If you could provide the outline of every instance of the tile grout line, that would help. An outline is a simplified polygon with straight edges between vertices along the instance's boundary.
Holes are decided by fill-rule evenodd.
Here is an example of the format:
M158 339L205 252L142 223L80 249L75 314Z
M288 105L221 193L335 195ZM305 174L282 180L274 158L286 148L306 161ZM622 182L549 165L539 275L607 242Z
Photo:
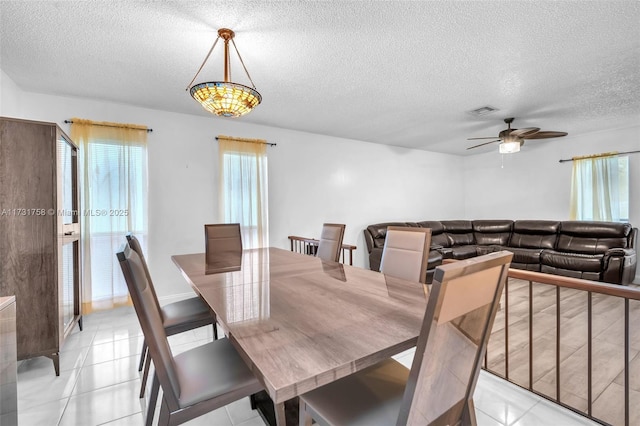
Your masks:
M78 370L78 374L75 377L73 386L66 401L65 405L59 418L57 425L59 426L63 419L74 391L75 390L79 379L85 364L89 351L87 350L86 354L85 354L80 367ZM87 347L89 348L93 347L93 343L97 333L97 329L94 333L90 343ZM83 347L82 346L74 350L82 351ZM81 334L84 330L80 331Z
M530 413L533 409L535 407L539 404L540 404L541 400L537 400L529 409L523 412L521 416L517 417L514 421L507 425L505 426L511 426L515 424L521 420Z

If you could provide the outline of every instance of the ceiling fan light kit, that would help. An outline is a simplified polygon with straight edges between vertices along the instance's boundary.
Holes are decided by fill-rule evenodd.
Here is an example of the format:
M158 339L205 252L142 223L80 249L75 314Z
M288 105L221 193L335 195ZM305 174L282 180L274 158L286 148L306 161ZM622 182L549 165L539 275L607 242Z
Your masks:
M201 104L204 109L218 116L231 117L239 117L250 112L261 103L262 97L256 89L236 46L233 40L235 34L231 29L223 28L218 30L218 35L199 69L187 88L193 98ZM191 86L206 63L220 38L224 40L224 81L214 81L199 83ZM229 40L232 43L252 87L237 83L231 82L231 68L229 52Z
M499 153L502 154L506 154L515 153L520 151L521 143L522 142L516 141L512 141L510 142L503 142L499 144Z
M476 148L493 143L499 142L499 153L503 154L518 153L525 140L542 139L562 137L567 135L567 132L545 131L540 131L540 128L536 127L517 129L512 129L511 124L515 118L505 118L504 121L508 126L508 128L503 130L499 133L498 138L493 137L471 138L467 140L493 139L493 140L469 147L467 150Z

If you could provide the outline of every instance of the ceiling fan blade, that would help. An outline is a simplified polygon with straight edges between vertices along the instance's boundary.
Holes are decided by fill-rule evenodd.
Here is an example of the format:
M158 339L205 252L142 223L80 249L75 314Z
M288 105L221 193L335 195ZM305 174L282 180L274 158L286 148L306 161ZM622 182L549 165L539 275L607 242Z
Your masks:
M526 135L531 135L536 133L540 131L540 128L534 127L530 128L525 128L513 130L510 134L510 136L513 136L522 138L528 136Z
M566 136L568 133L564 132L548 131L541 131L528 136L522 136L523 139L527 139L528 140L533 139L537 139L554 138Z
M481 144L466 148L467 150L472 149L486 145L497 142L499 142L502 140L498 139L497 140L489 141L491 142L486 142ZM484 139L486 138L481 138Z
M497 137L493 136L491 137L483 137L471 138L466 139L468 140L479 140L494 139Z

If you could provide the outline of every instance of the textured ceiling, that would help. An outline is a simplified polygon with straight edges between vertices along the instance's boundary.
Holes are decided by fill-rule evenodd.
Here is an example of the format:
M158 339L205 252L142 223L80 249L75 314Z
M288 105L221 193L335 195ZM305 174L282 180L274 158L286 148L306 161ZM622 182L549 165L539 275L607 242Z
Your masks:
M474 144L468 137L498 135L504 117L516 117L514 128L536 126L546 130L564 131L572 135L640 124L640 1L537 1L345 2L187 1L181 2L121 1L0 1L0 68L24 90L92 98L190 114L209 115L184 91L222 26L236 31L236 44L264 102L242 121L399 146L463 155L498 150L495 145L468 151L464 150ZM222 79L222 50L219 44L196 82ZM487 104L500 110L478 118L466 112ZM233 81L249 84L240 67L233 64ZM558 139L527 142L539 144L557 143Z

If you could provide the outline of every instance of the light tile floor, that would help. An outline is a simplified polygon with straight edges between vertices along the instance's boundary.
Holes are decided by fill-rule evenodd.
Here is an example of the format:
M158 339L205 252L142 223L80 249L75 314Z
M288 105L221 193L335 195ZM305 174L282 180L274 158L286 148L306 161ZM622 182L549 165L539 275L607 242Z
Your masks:
M137 368L142 342L142 334L133 308L119 308L113 310L91 314L84 317L84 331L74 330L65 343L61 355L61 375L55 376L51 360L43 357L22 361L18 368L19 425L24 426L67 425L88 425L133 426L143 425L147 399L139 399L140 377ZM482 371L474 398L479 426L504 426L552 425L575 426L596 424L505 381ZM250 409L248 397L192 421L187 425L242 426L260 426L265 425L257 412ZM178 353L212 340L212 327L202 328L169 337L173 352ZM398 355L395 359L410 367L413 355L413 349Z

